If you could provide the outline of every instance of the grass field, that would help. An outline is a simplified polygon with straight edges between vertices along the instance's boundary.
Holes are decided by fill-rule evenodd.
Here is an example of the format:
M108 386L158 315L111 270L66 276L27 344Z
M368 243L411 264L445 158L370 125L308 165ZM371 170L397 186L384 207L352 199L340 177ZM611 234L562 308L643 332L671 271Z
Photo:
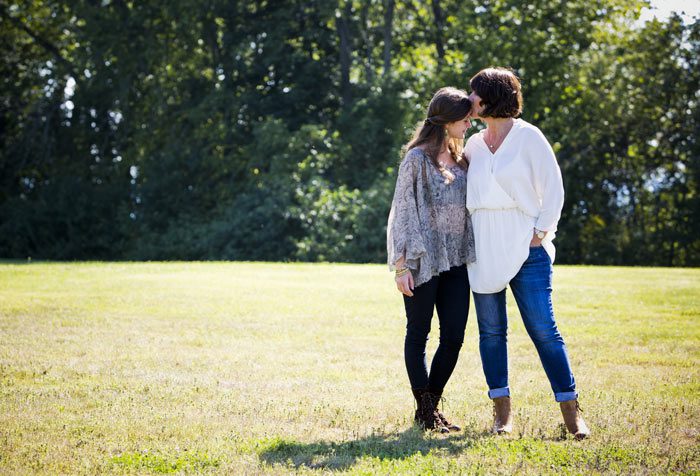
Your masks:
M555 311L570 353L585 416L593 432L592 439L578 443L563 433L560 414L534 349L509 295L511 376L515 422L514 434L505 438L488 434L492 414L479 359L476 322L472 311L460 360L446 391L445 412L466 429L461 433L445 435L425 434L412 427L413 406L402 357L404 322L401 299L385 266L370 265L235 263L160 263L0 264L0 474L207 473L234 474L510 474L700 474L700 269L555 267ZM435 349L438 328L435 321L429 349Z

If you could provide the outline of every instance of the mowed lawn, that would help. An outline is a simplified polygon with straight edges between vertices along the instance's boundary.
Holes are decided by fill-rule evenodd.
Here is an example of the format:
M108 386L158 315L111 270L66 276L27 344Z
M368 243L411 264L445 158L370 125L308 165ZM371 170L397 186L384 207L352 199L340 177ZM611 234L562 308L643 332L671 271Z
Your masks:
M445 393L445 414L464 426L464 432L445 435L425 434L412 426L413 404L403 362L403 303L385 266L374 265L174 262L170 263L41 263L0 265L0 474L209 473L232 474L507 474L651 474L700 473L700 269L671 269L555 266L555 312L568 347L581 396L580 401L593 434L590 440L578 442L564 434L559 411L536 353L509 294L511 383L516 429L508 438L488 434L492 416L481 367L476 320L472 310L460 359ZM438 326L435 318L429 346L431 354L437 344Z

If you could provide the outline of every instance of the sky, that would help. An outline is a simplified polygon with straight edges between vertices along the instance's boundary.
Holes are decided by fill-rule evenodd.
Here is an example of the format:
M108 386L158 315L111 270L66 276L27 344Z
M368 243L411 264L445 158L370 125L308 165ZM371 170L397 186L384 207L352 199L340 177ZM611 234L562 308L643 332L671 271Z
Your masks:
M640 19L642 23L655 17L661 20L667 19L673 11L681 13L686 22L690 22L694 16L696 18L700 17L700 0L650 0L651 8L647 8L643 9Z

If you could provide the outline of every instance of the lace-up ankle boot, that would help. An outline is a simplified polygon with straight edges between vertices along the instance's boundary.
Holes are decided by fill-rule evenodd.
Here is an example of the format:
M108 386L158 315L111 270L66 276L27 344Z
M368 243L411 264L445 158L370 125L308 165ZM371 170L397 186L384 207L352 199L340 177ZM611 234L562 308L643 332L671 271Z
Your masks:
M426 389L412 389L415 398L417 403L417 407L414 419L419 426L426 430L431 430L443 433L449 433L449 429L442 423L437 411L437 406L439 398L432 394Z
M456 432L461 431L461 427L451 422L446 418L442 412L440 412L438 406L436 406L436 411L439 418L443 426L447 428L451 432ZM444 409L444 402L445 400L441 392L435 392L431 393L436 397L438 403L441 402L443 403L443 411Z
M582 416L582 411L577 400L572 400L564 402L560 402L560 406L565 424L569 432L573 434L576 440L582 440L590 436L590 431L585 422Z

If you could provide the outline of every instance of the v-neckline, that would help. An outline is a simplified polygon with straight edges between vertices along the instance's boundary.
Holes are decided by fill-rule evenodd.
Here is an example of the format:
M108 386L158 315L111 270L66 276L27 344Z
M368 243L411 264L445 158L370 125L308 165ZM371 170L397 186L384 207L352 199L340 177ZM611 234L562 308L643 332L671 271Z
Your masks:
M482 141L490 155L490 157L494 157L506 144L509 140L514 130L519 123L520 119L515 119L510 129L501 143L498 148L493 152L487 143L486 144L485 137L485 129L481 137Z

